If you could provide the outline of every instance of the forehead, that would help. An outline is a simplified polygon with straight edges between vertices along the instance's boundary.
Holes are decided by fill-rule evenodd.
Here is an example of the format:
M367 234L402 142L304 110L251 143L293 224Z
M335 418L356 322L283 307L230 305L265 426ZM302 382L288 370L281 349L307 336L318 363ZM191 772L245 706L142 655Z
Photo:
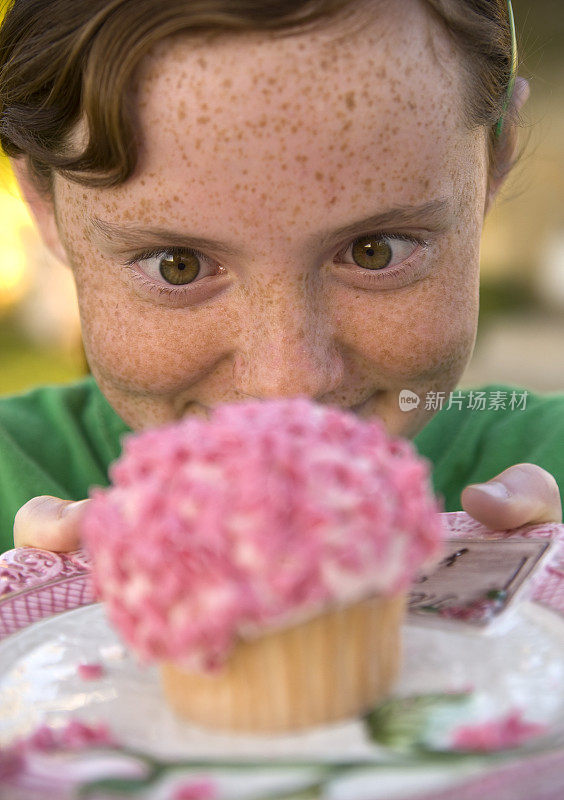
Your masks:
M206 209L237 226L245 217L258 223L269 211L303 218L304 204L312 218L321 220L330 208L353 216L357 205L366 205L366 194L389 197L386 205L415 203L427 200L440 165L442 174L459 161L466 132L461 104L463 73L450 40L418 1L372 3L362 14L342 24L333 23L317 30L281 37L253 34L224 35L204 41L183 35L161 41L139 66L132 91L138 126L139 160L135 175L117 193L127 197L143 191L146 216L189 208L190 220L204 226L214 225Z

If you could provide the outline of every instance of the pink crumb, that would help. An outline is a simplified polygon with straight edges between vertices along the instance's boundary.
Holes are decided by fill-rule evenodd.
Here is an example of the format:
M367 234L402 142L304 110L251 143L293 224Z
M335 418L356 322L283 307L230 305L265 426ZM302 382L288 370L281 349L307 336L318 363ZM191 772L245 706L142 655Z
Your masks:
M104 723L92 724L84 723L76 719L71 719L66 726L60 733L61 747L78 750L92 746L111 746L116 743L109 729Z
M213 800L217 797L217 793L215 785L211 780L205 778L203 779L197 779L184 782L177 787L171 799L172 800Z
M46 724L41 725L27 738L26 743L32 749L41 752L46 752L57 749L59 743L56 732Z
M24 770L25 766L24 758L17 745L15 746L10 746L6 748L0 749L0 787L9 780L19 775Z
M468 750L478 752L489 752L519 746L528 740L545 732L547 726L540 724L523 721L521 711L513 711L503 717L474 725L461 726L454 733L452 743L453 750Z
M104 667L99 663L80 663L77 669L79 676L84 680L99 680L104 674Z
M105 745L109 746L115 743L109 728L103 723L89 724L73 718L68 721L64 728L53 728L46 724L41 725L27 737L19 741L16 749L21 752L28 750L39 752L49 752L64 749L78 750L95 745Z

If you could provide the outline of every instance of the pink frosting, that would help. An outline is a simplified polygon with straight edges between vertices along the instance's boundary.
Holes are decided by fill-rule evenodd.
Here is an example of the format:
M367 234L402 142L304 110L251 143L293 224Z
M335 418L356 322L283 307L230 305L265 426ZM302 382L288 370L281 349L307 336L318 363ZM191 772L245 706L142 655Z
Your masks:
M84 522L84 541L92 556L95 587L123 638L143 659L169 659L194 669L211 669L219 665L237 640L311 616L332 605L352 602L370 594L392 595L406 590L418 569L438 556L442 534L439 508L429 489L429 467L408 441L390 438L379 420L361 421L350 413L299 398L218 406L207 421L196 417L126 438L123 456L110 468L111 488L94 490Z

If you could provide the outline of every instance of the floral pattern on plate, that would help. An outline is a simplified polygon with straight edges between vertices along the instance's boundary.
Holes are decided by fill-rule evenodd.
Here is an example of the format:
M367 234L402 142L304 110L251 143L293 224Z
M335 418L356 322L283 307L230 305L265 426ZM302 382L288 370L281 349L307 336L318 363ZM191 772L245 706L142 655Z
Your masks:
M0 639L48 616L96 602L89 575L88 559L85 552L55 553L27 547L9 551L0 557ZM443 515L446 536L451 539L464 538L473 538L491 541L497 538L519 537L539 539L548 538L558 540L557 549L549 564L538 572L534 584L534 600L564 614L564 525L548 524L528 526L510 531L491 531L463 512L450 512Z

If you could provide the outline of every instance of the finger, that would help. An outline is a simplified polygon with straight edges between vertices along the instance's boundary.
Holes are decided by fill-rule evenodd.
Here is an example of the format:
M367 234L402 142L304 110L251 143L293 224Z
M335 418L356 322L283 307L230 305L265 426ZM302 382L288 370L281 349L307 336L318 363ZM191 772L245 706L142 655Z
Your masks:
M465 488L461 497L462 507L468 514L491 529L509 529L519 527L523 525L547 522L562 522L562 509L559 489L555 479L550 473L537 465L525 463L510 467L490 481L480 484L474 484Z
M57 552L67 552L77 549L80 543L79 527L85 505L90 500L84 500L76 502L69 501L50 496L40 496L33 498L21 507L17 513L14 522L14 542L16 547L29 546Z

